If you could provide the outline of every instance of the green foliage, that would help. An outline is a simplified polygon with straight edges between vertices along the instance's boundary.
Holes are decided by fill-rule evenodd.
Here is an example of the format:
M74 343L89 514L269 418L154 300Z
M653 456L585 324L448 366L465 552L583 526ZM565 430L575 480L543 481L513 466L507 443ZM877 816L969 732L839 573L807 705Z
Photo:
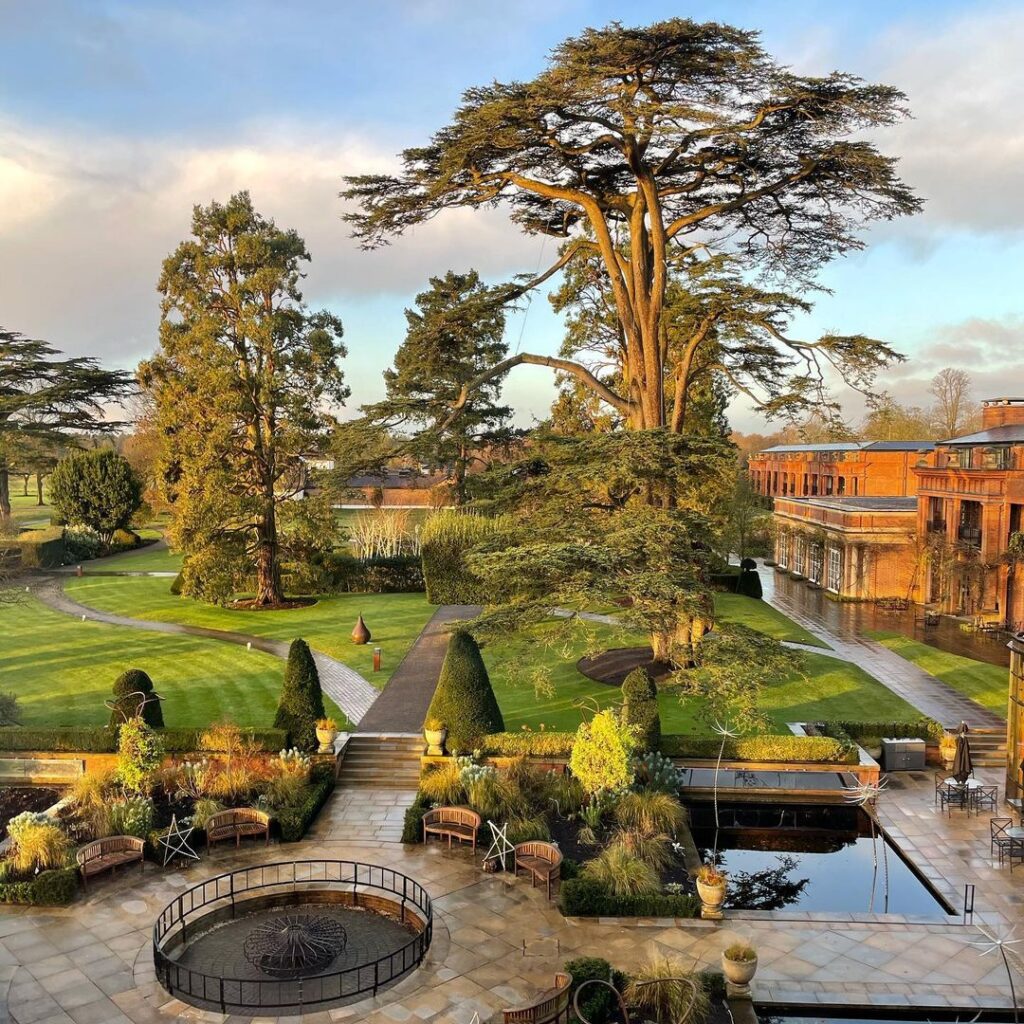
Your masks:
M756 599L761 599L763 596L763 590L758 571L755 567L754 569L742 569L737 581L736 592L745 596Z
M437 686L427 712L427 717L439 719L446 724L448 731L446 743L451 751L473 750L483 736L504 730L504 722L476 641L471 634L463 630L457 630L450 638Z
M318 671L308 644L303 639L295 639L290 646L281 696L274 724L276 728L287 730L293 746L306 751L314 750L318 745L315 733L317 720L326 717Z
M142 706L142 719L152 728L158 729L163 727L164 723L161 700L146 698L153 693L153 684L148 674L142 670L133 668L125 671L114 681L113 690L116 706L111 712L110 728L117 728L128 719L135 717L138 712L139 705L145 700ZM134 696L140 693L144 696Z
M109 814L108 823L110 835L130 835L145 839L153 828L155 811L152 800L145 797L135 797L122 800L114 800L108 807Z
M416 844L422 842L422 818L432 805L432 801L420 791L406 810L403 821L402 842L406 844Z
M170 593L175 596L181 596L183 588L183 575L181 571L178 571L173 580L170 586Z
M657 869L639 856L624 843L614 842L603 848L596 857L585 863L581 871L581 877L593 880L613 896L648 896L660 892L660 882Z
M214 799L208 798L198 798L194 803L191 821L193 826L198 829L205 829L206 824L212 816L224 809L224 805L220 802Z
M511 524L502 518L494 518L452 510L442 510L431 515L424 525L420 535L422 564L427 597L432 604L486 604L481 585L466 563L466 555L478 546L497 543L511 528Z
M7 832L12 844L10 861L15 871L24 874L37 871L61 867L65 864L70 850L70 840L54 820L44 815L31 812L23 812L10 820L7 825Z
M635 760L634 765L637 786L644 791L660 792L675 795L679 792L681 785L680 773L671 760L659 751L654 749Z
M788 735L764 735L726 739L723 757L730 761L834 763L847 764L856 763L856 754L848 744L832 738ZM662 752L668 756L686 758L713 760L718 757L722 741L716 737L700 737L685 735L667 735L662 737Z
M480 739L479 748L483 754L495 756L517 756L562 757L570 754L576 733L524 730L519 732L508 732L492 733Z
M59 461L50 478L50 501L57 514L68 523L82 525L96 532L105 548L109 546L116 531L127 528L142 504L142 483L126 459L112 449L105 448L71 452Z
M666 834L670 836L676 836L686 824L687 814L680 801L668 793L653 791L642 791L623 794L616 803L613 813L616 820L622 828L647 835Z
M626 1002L636 1010L640 1019L673 1024L704 1024L710 1012L710 1000L700 975L692 973L691 965L678 958L654 955L632 973L625 994Z
M329 767L324 771L315 772L301 803L280 809L276 812L282 842L297 842L303 837L332 792L335 784L332 772Z
M932 743L937 743L945 733L941 724L931 719L923 718L916 721L891 721L877 722L835 721L818 723L817 728L823 735L846 743L872 741L882 737L905 738L920 738Z
M538 813L528 814L519 813L511 815L508 820L507 838L513 845L533 840L550 840L550 832L547 821L543 814Z
M638 667L628 674L622 684L624 724L635 729L636 747L641 752L657 750L661 736L661 724L657 698L657 687L644 669Z
M577 989L587 981L596 980L609 982L620 992L624 991L627 979L623 972L613 969L611 964L605 959L596 957L581 957L567 961L564 965L564 970L572 979L570 994L574 999ZM591 1024L607 1024L618 1009L612 994L602 986L589 986L580 1002L580 1011Z
M9 726L16 726L20 722L21 716L17 694L10 692L0 692L0 727Z
M700 901L695 896L659 893L637 896L615 896L598 880L582 875L578 878L562 882L559 894L559 905L562 913L568 916L593 917L607 917L618 916L695 918L700 912Z
M427 799L434 803L448 805L461 803L467 798L459 759L451 758L438 767L429 768L424 771L420 781L420 793Z
M75 867L63 867L53 870L42 871L29 881L6 881L0 878L0 903L16 904L34 906L52 906L65 905L73 901L77 893L78 885L78 873Z
M64 536L65 530L61 527L52 527L47 529L27 531L19 534L17 541L21 556L21 565L25 568L57 568L65 563L67 553Z
M362 559L346 554L332 552L326 564L331 591L341 593L422 593L425 588L421 558L407 555Z
M574 740L569 763L570 770L587 792L593 794L603 790L618 790L630 785L633 779L630 757L635 742L632 728L624 723L615 709L607 709L594 715L590 722L581 723Z
M159 736L143 721L133 718L121 725L118 731L118 753L116 777L127 793L138 796L147 796L151 788L153 777L162 762L164 747Z
M43 728L21 727L0 728L0 752L40 751L78 753L112 753L117 751L117 733L106 727L63 727ZM191 752L200 749L200 738L205 730L182 728L165 728L158 734L167 752ZM243 736L265 751L275 752L287 746L287 731L275 728L242 730Z

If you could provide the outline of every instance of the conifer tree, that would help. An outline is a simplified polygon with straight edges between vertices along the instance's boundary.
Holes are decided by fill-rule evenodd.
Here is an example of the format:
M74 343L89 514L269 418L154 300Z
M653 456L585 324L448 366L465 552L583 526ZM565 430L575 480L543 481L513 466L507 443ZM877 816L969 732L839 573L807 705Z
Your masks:
M289 732L291 745L302 750L313 750L317 745L315 733L317 720L326 717L318 671L308 644L302 639L296 638L290 646L281 695L274 725Z

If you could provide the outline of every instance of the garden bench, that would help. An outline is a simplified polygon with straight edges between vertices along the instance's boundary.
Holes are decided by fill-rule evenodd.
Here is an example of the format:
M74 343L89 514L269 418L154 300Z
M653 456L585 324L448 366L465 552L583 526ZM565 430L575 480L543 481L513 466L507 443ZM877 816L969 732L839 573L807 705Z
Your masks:
M226 839L234 838L237 849L243 836L264 836L266 844L269 844L269 836L270 816L265 812L252 808L237 808L220 811L214 814L208 819L205 826L207 847L208 852L213 843Z
M543 992L531 1003L522 1007L503 1009L503 1024L560 1024L569 1017L571 976L565 973L559 972L555 974L553 987Z
M515 873L518 877L520 870L527 871L532 877L532 884L534 888L539 880L546 881L547 899L551 898L552 883L559 880L562 860L562 854L558 847L549 842L539 841L530 841L516 845L514 849L515 865Z
M482 822L480 815L466 807L440 807L428 811L422 818L424 844L432 834L447 838L450 849L454 840L471 843L475 854L477 834Z
M121 865L140 861L140 870L144 870L144 839L132 836L119 835L106 837L87 843L76 852L76 860L83 878L83 884L87 887L89 876L99 873L108 869L113 870Z

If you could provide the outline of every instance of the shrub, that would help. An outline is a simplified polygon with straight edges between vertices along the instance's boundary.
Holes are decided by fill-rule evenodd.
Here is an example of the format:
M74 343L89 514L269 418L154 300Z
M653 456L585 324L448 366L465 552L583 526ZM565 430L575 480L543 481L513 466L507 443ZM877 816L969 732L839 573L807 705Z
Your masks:
M111 833L110 820L109 792L114 782L113 772L107 771L89 771L76 779L71 788L71 797L81 817L88 823L93 836L102 837Z
M763 595L762 584L755 563L750 559L744 559L736 586L736 592L754 599L762 599Z
M117 751L117 732L106 727L0 727L0 752L34 751L88 753L111 753ZM165 728L158 733L167 752L190 752L198 750L203 730L181 728ZM261 751L277 751L287 745L287 731L275 728L242 730L242 735L253 742Z
M481 737L504 730L504 722L476 641L471 634L459 629L450 638L436 689L427 712L427 717L437 718L446 723L448 729L447 744L452 751L473 749Z
M559 894L559 904L563 915L584 917L597 916L613 917L619 916L695 918L700 910L700 900L693 895L660 893L638 896L614 896L598 881L581 873L580 877L562 882Z
M479 748L483 754L494 756L538 756L561 757L570 755L576 733L525 730L520 732L495 732L481 738Z
M533 840L542 840L546 841L550 839L550 832L547 821L543 814L516 813L509 816L507 834L508 841L514 845Z
M331 589L336 592L349 593L401 593L424 592L424 581L422 565L419 556L373 557L365 560L341 553L332 553L328 561L327 570Z
M16 871L26 873L65 866L71 843L66 834L47 816L30 812L23 812L8 821L7 830L12 846L10 861Z
M594 880L613 896L638 895L652 895L660 890L660 881L656 870L621 843L614 843L603 850L593 859L584 864L580 877Z
M588 793L595 793L601 790L618 790L632 783L633 775L630 762L630 754L633 744L632 730L624 724L614 709L607 709L594 715L590 722L581 723L572 746L569 765L572 772Z
M162 728L164 724L161 701L151 697L154 689L151 678L141 669L133 668L125 671L114 681L113 690L116 706L111 712L110 726L115 729L128 719L133 718L138 714L140 703L142 706L142 719L152 728ZM139 692L145 696L139 697Z
M417 793L413 802L406 810L403 825L402 842L406 844L415 844L422 842L422 819L424 815L431 807L431 801L421 793Z
M11 692L0 692L0 726L16 726L19 722L21 716L17 694Z
M638 1011L642 1020L670 1021L674 1024L700 1024L707 1019L710 1009L710 1000L700 976L691 972L690 967L681 960L655 954L632 974L625 993L626 1003ZM689 979L689 984L678 979Z
M86 528L67 527L64 532L65 560L73 562L82 562L99 557L104 550L102 542L98 535Z
M636 829L620 829L612 835L608 849L615 851L615 855L619 856L624 853L644 863L659 876L671 864L672 856L669 845L669 836L664 833L655 834Z
M133 718L123 724L119 729L118 756L116 771L117 778L128 794L147 795L151 787L153 776L160 766L163 756L163 746L159 738L144 721Z
M626 793L616 803L613 813L618 824L625 829L647 835L667 834L676 835L683 827L687 820L687 814L683 806L676 798L666 793L654 791Z
M856 752L846 743L827 737L813 737L790 735L765 735L726 739L723 757L728 760L813 762L818 763L856 763ZM677 734L662 736L661 751L668 756L713 760L717 758L721 747L721 739Z
M817 729L826 736L845 742L856 742L861 743L882 737L905 738L919 738L935 744L940 740L944 731L940 723L928 718L923 718L915 721L893 721L875 722L853 721L830 721L817 724Z
M678 793L681 785L680 772L669 758L656 750L651 751L636 759L633 766L636 778L636 785L645 790L673 794Z
M213 815L224 809L224 805L216 800L208 798L201 798L196 800L193 806L193 812L191 820L192 825L197 829L205 829L206 824Z
M282 691L275 721L275 727L287 730L291 738L292 745L302 750L314 750L318 745L315 734L316 720L326 717L319 677L316 665L307 643L301 639L295 639L290 646Z
M577 990L587 981L597 980L609 982L620 992L626 987L626 977L624 973L613 969L607 960L595 957L581 957L565 962L564 971L572 978L570 993L574 999ZM586 989L583 997L580 1001L580 1012L592 1024L608 1024L617 1008L614 997L610 991L602 986L591 986Z
M170 593L175 596L180 596L182 593L183 580L181 570L175 576L170 586Z
M440 804L457 804L467 799L461 773L461 767L456 758L450 758L439 767L426 770L420 780L420 791L427 800Z
M152 801L141 796L113 802L109 805L109 824L110 834L135 836L144 839L153 828L154 808Z
M455 604L483 604L487 596L480 593L480 583L466 565L466 555L475 546L498 537L509 529L511 524L504 517L490 518L455 510L444 510L436 513L427 519L421 532L421 548L423 575L428 601L434 605Z
M50 477L50 501L56 513L69 523L82 524L98 534L104 545L109 545L115 531L129 526L133 517L141 506L143 485L127 460L112 448L72 451L58 462Z
M280 830L281 839L285 842L294 842L302 838L328 798L334 787L333 774L329 768L325 771L316 773L310 785L306 787L305 796L300 804L280 809L276 815Z
M661 735L661 725L657 699L657 688L644 669L638 667L627 675L622 685L622 691L624 702L622 714L624 723L634 729L637 748L642 751L657 750Z
M52 527L47 529L27 531L19 534L17 541L21 556L21 565L25 568L54 568L62 566L67 559L63 527Z
M78 883L78 870L73 867L62 867L58 869L43 871L29 881L8 881L0 880L0 903L40 906L66 905L76 897Z

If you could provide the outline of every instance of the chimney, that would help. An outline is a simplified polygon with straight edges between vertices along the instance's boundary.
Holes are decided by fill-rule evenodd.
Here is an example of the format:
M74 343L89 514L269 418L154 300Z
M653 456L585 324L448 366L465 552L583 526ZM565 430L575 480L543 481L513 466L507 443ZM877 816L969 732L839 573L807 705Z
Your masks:
M982 429L989 429L1006 425L1017 425L1024 424L1024 398L1011 398L1007 397L987 399L982 402Z

